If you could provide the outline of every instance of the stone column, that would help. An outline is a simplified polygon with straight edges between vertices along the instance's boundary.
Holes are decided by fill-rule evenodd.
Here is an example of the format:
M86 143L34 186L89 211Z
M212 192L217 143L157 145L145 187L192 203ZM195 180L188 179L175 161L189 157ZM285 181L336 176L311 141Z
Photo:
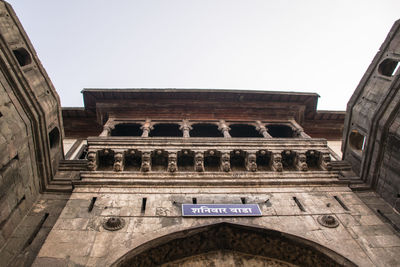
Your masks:
M280 153L275 152L271 154L271 169L278 172L282 172L283 168L282 162L282 158L281 153Z
M193 128L189 125L188 120L183 120L181 125L179 129L182 131L183 131L183 137L185 138L189 138L190 136L190 130Z
M261 134L266 138L272 138L272 137L268 132L267 128L260 122L262 121L256 121L257 124L256 129Z
M142 132L143 130L142 137L149 137L149 133L153 128L151 124L151 120L150 119L146 119L146 120L142 126L141 125Z
M204 172L204 156L203 152L195 152L195 171L198 172Z
M113 118L109 118L105 124L104 123L103 130L99 136L110 136L111 130L115 128L115 122Z
M248 171L255 172L257 171L257 166L256 159L257 157L255 152L249 152L247 158L247 162L246 167Z
M168 152L168 171L171 172L176 172L178 170L177 163L177 152Z
M113 170L117 172L123 171L124 167L124 151L115 151L114 156L114 161Z
M305 133L303 128L294 120L289 121L291 122L293 126L292 127L293 130L297 136L298 137L307 138L311 138L310 136Z
M141 170L143 172L149 172L151 169L151 153L147 151L143 151L142 153L142 157Z
M91 150L89 150L87 156L88 163L87 166L88 170L93 171L95 171L97 168L97 151Z
M230 128L229 128L224 120L220 120L218 130L219 130L223 133L224 137L225 138L229 138L231 137L229 133Z

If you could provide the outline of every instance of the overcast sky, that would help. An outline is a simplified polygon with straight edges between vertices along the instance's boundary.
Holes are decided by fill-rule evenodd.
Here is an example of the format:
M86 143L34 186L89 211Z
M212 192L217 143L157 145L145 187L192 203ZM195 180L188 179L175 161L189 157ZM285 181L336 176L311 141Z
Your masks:
M145 0L141 1L125 0L72 0L66 1L44 0L9 0L28 34L61 99L62 106L82 106L82 96L80 92L83 88L191 88L252 89L278 91L317 92L320 96L318 110L345 110L347 102L394 22L400 18L400 0L326 0L300 1L242 0Z

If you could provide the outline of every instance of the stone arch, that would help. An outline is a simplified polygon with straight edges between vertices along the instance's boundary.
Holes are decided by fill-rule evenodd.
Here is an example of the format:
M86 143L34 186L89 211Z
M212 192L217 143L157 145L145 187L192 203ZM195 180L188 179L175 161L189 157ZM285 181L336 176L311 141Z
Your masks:
M337 253L314 242L289 234L273 230L251 226L223 222L220 223L202 226L172 233L152 240L130 251L116 261L112 266L159 266L166 263L170 263L194 256L204 255L211 252L222 251L236 252L261 259L267 259L283 263L279 266L356 266L354 263Z

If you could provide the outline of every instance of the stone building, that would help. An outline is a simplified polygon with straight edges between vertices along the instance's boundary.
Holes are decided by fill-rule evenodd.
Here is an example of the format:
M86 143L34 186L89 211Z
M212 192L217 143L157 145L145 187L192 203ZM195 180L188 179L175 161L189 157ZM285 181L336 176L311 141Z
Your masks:
M6 2L0 0L0 103L0 266L182 266L395 266L400 265L399 215L400 131L399 99L400 21L395 24L349 102L347 112L316 111L318 94L259 91L148 89L83 89L84 108L61 108L58 96L14 12Z

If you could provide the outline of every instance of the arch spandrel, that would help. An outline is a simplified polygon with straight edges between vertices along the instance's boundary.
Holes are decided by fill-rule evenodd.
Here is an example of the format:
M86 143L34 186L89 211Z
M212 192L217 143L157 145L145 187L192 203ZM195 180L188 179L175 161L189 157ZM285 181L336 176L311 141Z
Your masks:
M217 255L223 255L224 251L229 251L228 256L229 260L247 259L248 261L252 256L257 263L265 262L264 266L356 266L354 263L337 253L323 246L309 240L303 238L273 230L249 226L234 224L224 222L184 230L168 234L145 243L140 246L133 249L117 260L112 266L185 266L178 264L187 261L199 262L202 258L208 261L222 261ZM210 260L210 256L210 252L214 253ZM281 265L271 264L275 262Z

